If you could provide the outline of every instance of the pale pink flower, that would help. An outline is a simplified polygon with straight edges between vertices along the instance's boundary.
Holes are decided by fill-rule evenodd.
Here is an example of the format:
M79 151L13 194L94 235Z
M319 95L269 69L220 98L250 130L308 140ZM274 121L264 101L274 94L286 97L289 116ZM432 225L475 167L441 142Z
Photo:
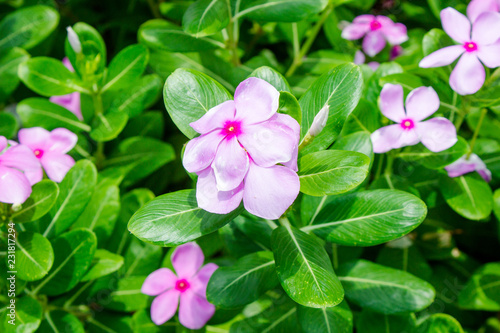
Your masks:
M82 111L81 113L80 92L75 92L66 95L56 96L52 96L49 100L53 103L57 104L67 109L76 115L79 120L83 120ZM74 71L74 70L68 58L64 58L62 62L70 71Z
M449 7L441 11L441 17L443 28L448 35L459 44L443 48L432 53L421 60L420 67L426 68L435 67L439 67L449 65L460 57L458 62L451 74L449 82L452 89L461 95L467 95L476 93L483 85L485 81L485 71L483 64L491 68L500 67L500 13L494 12L482 12L472 25L468 18L451 7Z
M77 135L64 128L58 128L50 132L40 127L29 128L21 129L18 134L20 143L30 148L43 167L48 177L55 182L61 182L66 174L75 163L74 159L67 154L76 144L78 140Z
M23 204L32 192L31 186L40 181L43 177L43 173L40 164L30 149L26 146L7 141L6 137L0 136L0 202L12 204Z
M360 65L365 63L366 59L366 57L364 53L362 51L358 50L359 51L356 51L354 58L354 64ZM380 65L380 63L373 61L366 64L374 71L376 71Z
M500 12L500 0L472 0L469 4L467 8L467 15L470 21L474 22L482 13L491 11L496 12Z
M373 145L373 149L375 153L383 153L393 149L414 145L420 142L426 147L433 152L437 152L442 151L451 147L457 142L457 136L455 127L448 119L441 117L436 117L423 122L423 120L436 112L440 105L439 97L432 87L420 87L415 89L407 96L406 103L406 111L404 105L404 93L401 85L385 84L380 95L380 108L384 116L397 123L379 129L372 133L371 138Z
M369 56L373 57L385 48L387 42L392 45L398 45L408 40L407 29L405 25L401 23L395 23L389 18L385 16L362 15L355 18L352 23L343 29L342 34L342 38L350 40L356 40L364 37L362 45L364 52Z
M201 329L215 313L215 306L207 301L206 296L206 290L209 279L218 267L217 265L210 263L202 267L204 260L204 256L202 250L196 243L192 242L177 247L171 257L172 264L175 270L176 274L167 268L161 268L151 273L146 279L141 288L141 292L147 295L153 296L157 296L153 301L151 307L151 317L153 322L157 325L161 325L171 319L175 314L179 306L179 322L184 326L190 329Z
M297 159L300 128L297 122L290 116L277 113L279 102L279 92L270 84L264 80L252 77L244 81L237 87L234 100L227 101L212 108L202 117L190 126L202 135L188 142L183 159L183 164L187 171L198 174L197 191L198 206L212 213L225 214L231 212L239 206L242 200L247 211L263 218L278 219L294 201L299 192L300 184L297 174Z
M467 160L466 155L462 156L461 158L449 165L444 168L448 173L449 177L457 177L475 171L477 171L483 179L487 182L491 181L492 177L491 171L487 168L486 164L482 161L480 157L475 154L471 154Z

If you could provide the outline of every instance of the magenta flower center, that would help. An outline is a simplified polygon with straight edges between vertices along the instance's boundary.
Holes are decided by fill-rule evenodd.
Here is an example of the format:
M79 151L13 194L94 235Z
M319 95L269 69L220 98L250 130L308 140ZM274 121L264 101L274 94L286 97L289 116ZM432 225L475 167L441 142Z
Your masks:
M234 136L238 136L241 132L241 122L239 121L226 121L226 123L224 125L222 132L223 135L228 136L228 138L230 138Z
M183 292L190 288L190 286L189 282L185 279L180 279L182 280L177 280L175 287L175 289L181 292Z
M43 157L44 153L44 151L40 149L36 149L35 151L34 149L34 153L36 157L40 159L41 158Z
M374 20L370 22L370 27L371 31L375 31L381 28L382 26L380 22L376 20Z
M414 123L412 119L404 119L401 123L401 127L405 130L409 130L413 128L414 128Z
M464 47L467 52L472 52L477 51L478 47L476 43L474 42L468 42L464 44Z

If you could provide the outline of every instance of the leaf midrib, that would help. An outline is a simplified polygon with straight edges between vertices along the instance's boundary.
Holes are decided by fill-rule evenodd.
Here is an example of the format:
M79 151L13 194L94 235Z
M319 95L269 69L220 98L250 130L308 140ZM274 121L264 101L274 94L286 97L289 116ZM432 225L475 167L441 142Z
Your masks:
M276 261L272 260L271 261L253 268L247 271L243 274L239 276L230 283L223 288L219 293L223 293L223 292L234 284L241 279L251 274L251 273L268 266L274 264L275 262Z

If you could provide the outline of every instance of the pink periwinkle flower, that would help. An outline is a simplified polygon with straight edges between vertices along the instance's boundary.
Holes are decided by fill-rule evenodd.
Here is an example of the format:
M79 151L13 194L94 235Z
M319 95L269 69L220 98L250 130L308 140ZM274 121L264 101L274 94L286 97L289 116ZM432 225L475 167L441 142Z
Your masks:
M471 154L467 160L466 154L459 159L451 164L445 167L449 177L457 177L474 171L478 172L481 177L487 182L490 182L492 178L492 174L480 157L475 154Z
M52 96L49 100L53 103L57 104L67 109L77 116L79 120L83 120L82 111L81 113L80 92L75 92L66 95L56 96ZM64 58L62 62L70 71L74 71L74 70L68 58Z
M359 51L356 51L354 58L354 64L360 65L365 63L366 59L366 57L364 53L362 51L358 50ZM380 63L373 61L366 64L374 71L376 71L380 65Z
M436 117L426 121L422 121L436 112L440 105L439 97L432 87L419 87L410 92L406 100L406 111L404 105L404 93L401 85L385 84L380 95L380 108L384 116L397 123L379 129L372 133L371 138L373 145L374 153L384 153L390 150L408 146L414 145L420 142L426 147L433 152L437 152L445 150L453 146L457 141L457 135L455 127L448 119L441 117Z
M471 22L475 22L475 21L482 13L491 11L494 12L500 12L500 0L472 0L469 4L467 8L467 15Z
M364 52L369 56L373 57L385 48L387 42L392 45L398 45L408 40L407 29L405 25L401 23L395 23L389 18L385 16L362 15L355 18L352 23L345 27L342 32L342 38L350 40L356 40L364 37L362 45Z
M177 247L173 253L171 259L176 274L167 268L161 268L151 273L146 279L141 288L141 292L147 295L156 296L151 305L151 317L153 322L157 325L161 325L171 319L174 315L179 307L179 320L182 325L190 329L201 329L215 313L215 306L207 301L206 296L206 289L210 278L218 267L216 264L210 263L202 267L204 260L204 256L202 250L196 243L192 242Z
M202 135L188 142L183 159L183 164L187 171L198 174L197 191L198 206L211 213L224 214L229 213L238 207L242 200L247 211L260 217L271 219L278 219L294 201L299 192L300 184L297 174L297 159L300 128L296 120L287 115L277 113L279 102L279 92L269 83L261 79L252 77L242 82L236 89L234 100L224 102L214 107L198 120L189 125Z
M482 86L485 81L485 71L483 64L491 68L500 67L500 13L494 12L484 12L479 15L472 25L468 18L451 7L449 7L441 11L441 18L443 27L446 33L455 41L460 44L446 47L432 53L421 60L420 67L426 68L446 66L452 63L460 57L458 62L451 74L449 82L452 89L461 95L467 95L476 93Z
M68 171L72 168L75 163L74 159L66 154L76 145L78 138L76 134L64 128L57 128L50 132L40 127L29 128L21 129L18 134L20 143L30 148L36 157L50 179L56 182L61 182Z
M23 204L32 192L32 186L43 178L43 172L37 159L28 147L9 141L4 137L0 135L0 202L12 204Z

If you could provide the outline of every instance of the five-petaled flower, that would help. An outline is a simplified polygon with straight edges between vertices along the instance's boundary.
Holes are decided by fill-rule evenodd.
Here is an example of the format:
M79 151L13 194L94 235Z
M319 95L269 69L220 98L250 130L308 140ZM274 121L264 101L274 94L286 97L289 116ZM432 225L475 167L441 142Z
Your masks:
M469 157L469 158L465 155L456 161L449 165L444 168L448 173L449 177L457 177L474 171L478 172L481 177L487 182L491 181L492 177L492 174L480 157L473 153Z
M78 140L77 135L64 128L57 128L50 132L40 127L20 129L18 135L20 143L30 148L43 167L48 177L55 182L61 182L66 174L75 163L74 159L67 154L76 144Z
M390 125L379 129L372 133L371 138L373 145L374 153L383 153L388 151L406 146L414 145L420 142L431 151L436 152L442 151L451 147L457 142L457 136L455 127L448 119L441 117L436 117L426 121L422 121L436 112L441 104L438 96L432 87L420 87L410 92L406 100L406 111L403 104L404 100L404 93L401 85L386 84L383 88L380 97L380 108L384 116L399 124Z
M204 256L202 250L196 243L192 242L177 247L173 253L171 259L176 275L169 268L161 268L151 273L146 279L141 288L141 292L147 295L156 296L151 305L151 315L152 321L159 326L173 317L179 305L179 320L182 325L190 329L201 329L215 313L215 306L207 301L206 296L206 290L209 279L218 267L217 265L210 263L202 267L204 260Z
M476 93L483 85L485 81L485 71L483 64L491 68L500 67L500 13L494 12L483 12L473 21L472 26L468 18L451 7L441 10L441 18L443 27L446 33L455 41L460 44L446 47L436 51L423 58L420 63L420 67L426 68L446 66L452 63L460 57L458 62L451 74L449 82L452 89L461 95L467 95Z
M66 95L56 96L52 96L49 100L53 103L57 104L67 109L77 116L78 120L83 120L81 109L80 98L80 92L75 92ZM64 58L62 62L70 71L74 71L74 70L68 58Z
M389 18L385 16L361 15L354 19L352 23L345 27L342 32L342 38L350 40L356 40L364 37L362 45L364 52L369 56L373 57L385 48L387 42L392 45L398 45L408 40L406 25L399 23L395 23Z
M212 213L225 214L231 212L239 206L242 200L247 211L260 217L271 219L278 219L294 201L299 192L300 184L297 174L297 160L300 126L292 117L277 112L279 104L279 92L270 84L264 80L252 77L242 82L236 89L234 100L227 101L214 107L198 120L189 125L202 135L188 142L183 159L183 164L187 171L198 174L197 189L198 206Z
M491 11L494 12L500 12L500 0L472 0L469 4L467 8L467 15L471 22L474 22L482 13Z

